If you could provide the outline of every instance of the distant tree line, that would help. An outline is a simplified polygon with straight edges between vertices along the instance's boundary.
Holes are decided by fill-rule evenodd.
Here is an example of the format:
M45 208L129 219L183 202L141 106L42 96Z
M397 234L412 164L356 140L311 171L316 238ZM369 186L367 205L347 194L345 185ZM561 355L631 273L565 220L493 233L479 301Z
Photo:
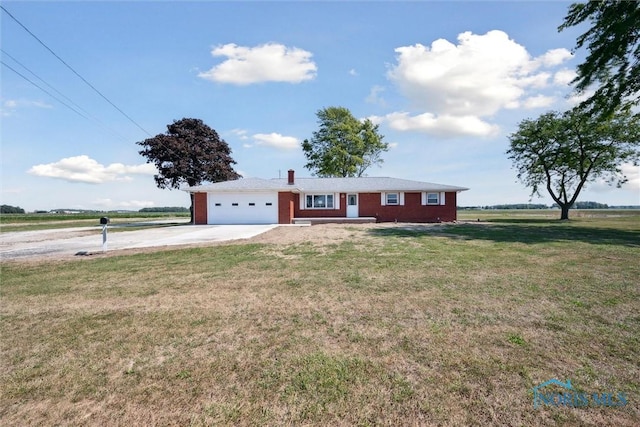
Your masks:
M189 208L183 207L152 207L148 208L142 208L137 212L144 213L180 213L189 212ZM56 213L60 214L71 213L84 213L82 214L93 213L118 212L124 212L126 211L82 210L58 209L48 211L44 210L37 210L33 213L48 214ZM5 214L25 214L25 210L23 208L7 205L0 205L0 213Z
M556 209L561 208L556 204L547 205L545 204L530 204L523 203L519 204L503 204L482 206L460 207L458 209L469 209L467 210L476 209L498 210L531 209ZM633 209L637 209L639 206L609 206L609 205L592 201L579 201L574 204L573 208L578 209L606 209L613 208L622 209L626 208Z
M139 210L139 212L144 213L150 213L167 212L171 213L178 212L190 212L189 208L183 207L151 207L147 208L143 208Z
M496 209L500 210L509 209L547 209L550 207L544 204L499 204L501 205L496 205L489 207L485 207L488 209Z
M515 209L549 209L550 206L543 204L530 204L523 203L519 204L504 204L494 205L478 206L464 207L460 207L460 209L482 209L493 210L500 209L498 210Z
M610 207L606 204L590 201L585 201L583 202L576 202L573 207L573 208L578 209L607 209ZM559 208L559 206L555 203L550 206L552 208Z
M16 207L8 205L1 205L0 208L0 213L11 214L24 214L25 210L19 207Z

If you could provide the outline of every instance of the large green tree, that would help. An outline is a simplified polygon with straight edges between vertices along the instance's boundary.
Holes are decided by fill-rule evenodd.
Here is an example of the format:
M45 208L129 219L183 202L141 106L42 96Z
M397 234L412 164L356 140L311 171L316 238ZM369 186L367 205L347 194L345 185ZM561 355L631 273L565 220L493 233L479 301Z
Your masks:
M0 213L4 213L8 214L11 213L24 214L25 210L21 208L3 204L3 205L0 206Z
M154 176L157 186L162 189L178 189L184 185L193 186L208 182L217 182L237 179L241 177L232 167L236 163L231 156L231 149L225 141L221 139L216 131L205 124L200 119L184 118L167 125L167 133L155 136L136 143L144 148L138 153L147 158L147 163L154 163L159 173ZM191 200L192 223L193 221L193 194Z
M532 188L532 194L540 194L540 189L544 187L561 209L561 219L568 219L570 209L587 183L600 178L611 184L621 185L628 180L621 171L621 164L629 162L638 165L640 141L640 118L631 114L628 108L606 119L597 118L579 107L564 113L549 112L534 120L527 119L521 122L517 131L510 136L510 147L507 153L518 172L517 176L526 186Z
M620 106L627 107L638 104L640 88L640 2L636 0L621 0L591 1L584 3L575 3L571 5L563 22L559 27L560 31L589 21L590 28L577 38L576 49L585 47L589 50L584 62L577 67L577 76L574 80L578 93L582 93L592 87L596 87L595 93L583 103L583 107L588 107L592 113L605 116L610 115Z
M343 107L328 107L317 112L319 130L315 131L311 139L303 141L302 148L308 162L305 166L315 175L321 177L347 177L362 176L367 169L373 165L380 165L383 161L381 154L388 150L388 144L383 141L384 136L379 133L378 126L373 124L369 119L360 121L353 116L349 110Z

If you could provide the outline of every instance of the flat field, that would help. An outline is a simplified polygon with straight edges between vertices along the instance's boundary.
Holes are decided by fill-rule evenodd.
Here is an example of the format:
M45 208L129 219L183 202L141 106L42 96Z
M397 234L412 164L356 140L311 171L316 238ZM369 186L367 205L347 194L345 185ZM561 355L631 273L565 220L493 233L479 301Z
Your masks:
M511 425L640 426L640 211L571 211L572 221L559 222L557 211L463 211L458 224L390 224L281 227L246 242L169 250L153 250L63 261L2 262L0 292L0 425L238 425L242 426L325 425ZM536 394L533 388L551 379L571 382L571 390L551 384Z
M0 214L0 232L25 231L42 230L60 228L78 227L97 226L101 217L106 216L110 218L110 224L120 226L134 226L137 224L160 220L164 221L173 220L182 222L189 221L190 215L188 212L165 213L153 212L146 213L136 212L130 212L126 213L89 213L55 214L48 213L36 214Z

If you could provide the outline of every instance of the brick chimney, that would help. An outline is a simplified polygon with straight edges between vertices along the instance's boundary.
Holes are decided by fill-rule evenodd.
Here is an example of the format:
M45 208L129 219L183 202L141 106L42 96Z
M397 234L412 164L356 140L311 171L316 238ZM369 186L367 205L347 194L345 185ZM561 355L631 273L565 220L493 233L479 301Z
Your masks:
M294 183L294 175L295 171L293 169L289 169L288 172L288 185L293 185Z

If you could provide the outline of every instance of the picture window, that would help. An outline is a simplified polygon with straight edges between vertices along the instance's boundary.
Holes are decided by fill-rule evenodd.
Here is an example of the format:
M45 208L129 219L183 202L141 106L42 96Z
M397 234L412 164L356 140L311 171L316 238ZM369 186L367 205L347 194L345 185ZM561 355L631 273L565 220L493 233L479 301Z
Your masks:
M306 195L305 201L306 199L305 207L308 209L334 209L334 194L321 194L319 195Z

